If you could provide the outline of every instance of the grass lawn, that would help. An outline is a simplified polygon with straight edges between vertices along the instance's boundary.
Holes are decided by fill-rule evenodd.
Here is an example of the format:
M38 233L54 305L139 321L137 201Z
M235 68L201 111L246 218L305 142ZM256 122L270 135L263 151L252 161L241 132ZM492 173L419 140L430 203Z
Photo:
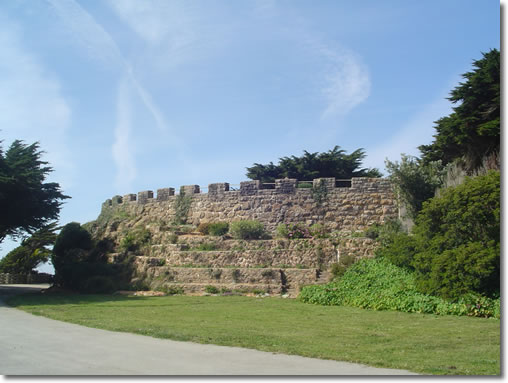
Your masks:
M237 296L203 296L131 297L104 295L31 295L11 297L8 303L30 313L90 327L141 334L161 338L241 347L317 358L356 362L378 367L403 369L426 374L481 375L500 375L500 321L494 319L416 314L364 310L356 308L319 306L302 303L296 300L273 298L257 298Z

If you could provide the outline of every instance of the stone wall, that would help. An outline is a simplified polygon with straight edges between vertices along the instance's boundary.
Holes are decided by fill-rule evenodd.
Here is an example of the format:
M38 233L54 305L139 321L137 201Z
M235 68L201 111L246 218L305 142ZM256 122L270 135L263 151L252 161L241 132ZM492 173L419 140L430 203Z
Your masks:
M52 276L49 274L44 273L36 274L18 274L4 273L0 273L0 284L33 284L46 283L50 283Z
M308 224L323 223L331 229L346 232L360 231L375 223L382 223L387 220L398 216L398 207L388 179L372 178L353 178L350 183L350 187L335 187L349 183L331 178L313 180L314 188L298 188L298 181L294 179L276 180L275 184L263 184L258 181L248 181L240 183L240 190L230 190L229 183L217 183L208 185L208 193L201 193L199 185L186 185L179 189L192 198L187 217L187 222L196 225L202 222L230 221L253 219L262 222L267 230L274 231L278 224L285 222L299 222ZM159 189L156 198L152 191L139 192L136 199L136 194L128 194L124 197L116 196L106 201L103 205L101 214L111 214L120 210L132 216L150 221L171 222L175 219L175 206L177 198L174 194L174 188ZM318 196L316 191L319 184L321 192Z

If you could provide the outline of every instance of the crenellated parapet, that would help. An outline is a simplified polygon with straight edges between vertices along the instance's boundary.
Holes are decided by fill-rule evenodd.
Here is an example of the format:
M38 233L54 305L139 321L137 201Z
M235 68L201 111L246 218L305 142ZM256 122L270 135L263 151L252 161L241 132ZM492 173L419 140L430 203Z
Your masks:
M279 223L286 222L325 223L336 229L353 230L366 227L374 223L380 223L398 216L398 206L389 180L380 178L355 178L343 180L331 177L304 181L288 178L278 179L273 183L263 183L257 180L240 182L239 188L233 187L227 182L208 184L207 193L202 193L200 185L184 185L179 188L179 194L192 197L188 214L188 222L195 224L202 222L227 221L246 219L255 219L263 222L269 230L274 230ZM123 196L115 196L105 201L102 206L103 210L125 208L131 215L143 214L156 216L163 220L171 220L175 213L178 202L174 187L158 188L155 194L150 189L134 194L127 194Z

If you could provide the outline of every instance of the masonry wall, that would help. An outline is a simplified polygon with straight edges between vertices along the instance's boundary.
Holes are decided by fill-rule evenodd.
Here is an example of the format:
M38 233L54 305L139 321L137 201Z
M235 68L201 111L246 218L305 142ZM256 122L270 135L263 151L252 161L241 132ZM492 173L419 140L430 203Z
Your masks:
M274 188L268 189L258 181L241 182L240 190L230 190L229 183L217 183L208 185L208 193L200 193L199 185L188 185L181 188L185 195L192 197L187 218L189 223L196 225L202 222L214 222L219 221L230 222L238 220L253 219L262 222L267 230L274 231L278 224L285 222L300 222L308 224L323 223L331 229L347 232L362 230L375 223L381 223L398 216L398 208L389 180L377 178L354 178L349 182L337 182L333 177L313 180L314 189L297 187L298 181L294 179L276 180ZM177 199L174 188L158 189L156 195L151 191L147 191L114 197L103 204L102 214L113 214L120 211L146 221L172 222L175 217L175 208Z

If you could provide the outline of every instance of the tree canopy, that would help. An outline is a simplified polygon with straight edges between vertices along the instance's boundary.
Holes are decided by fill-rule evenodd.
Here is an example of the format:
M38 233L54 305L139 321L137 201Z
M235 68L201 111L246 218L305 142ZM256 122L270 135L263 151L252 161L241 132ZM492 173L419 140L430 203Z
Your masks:
M441 160L445 165L458 159L464 159L466 170L472 170L480 165L484 157L490 154L499 152L500 146L500 51L493 49L487 53L483 53L483 59L473 61L474 70L461 75L466 81L461 83L452 91L448 99L458 106L453 108L453 113L436 121L434 140L430 145L423 145L419 148L423 155L422 160L427 161Z
M54 245L56 237L55 231L58 229L56 223L52 223L37 231L31 236L23 240L20 246L17 247L8 253L5 257L0 260L0 272L26 274L31 272L40 264L47 261L51 255L51 251L47 248Z
M26 233L31 234L54 220L58 219L62 201L70 197L63 194L58 183L44 182L47 175L53 170L41 158L42 153L39 149L39 143L28 145L19 140L15 140L5 153L0 146L0 209L2 213L0 217L0 243L7 236L18 237Z
M314 178L333 177L340 179L349 179L353 177L378 177L382 176L378 169L372 168L361 168L362 162L365 157L364 151L360 148L350 154L336 146L330 151L319 153L320 152L310 153L305 150L303 156L299 157L293 156L280 158L277 166L271 162L265 165L256 163L251 167L247 168L247 177L254 180L259 180L263 182L274 182L275 179L287 178L295 178L299 180L313 180Z

